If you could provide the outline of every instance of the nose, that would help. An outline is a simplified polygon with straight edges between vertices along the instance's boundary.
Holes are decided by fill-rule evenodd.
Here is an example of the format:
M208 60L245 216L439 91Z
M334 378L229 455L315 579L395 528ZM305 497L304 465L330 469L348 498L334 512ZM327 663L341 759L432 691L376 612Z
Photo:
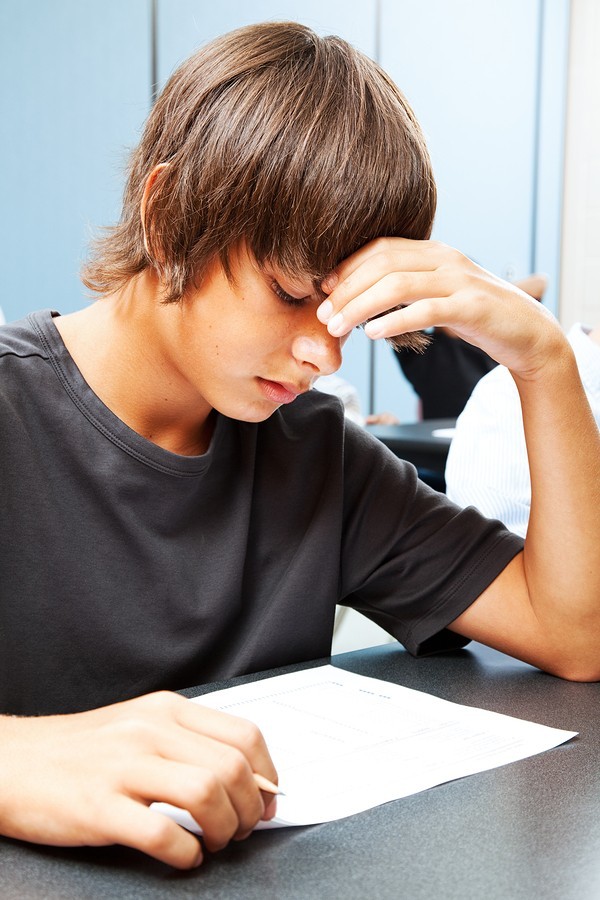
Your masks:
M307 365L313 368L315 375L325 375L332 374L340 368L342 361L341 347L346 339L332 336L324 325L315 318L311 328L305 328L295 336L292 346L292 353L297 362L301 365Z

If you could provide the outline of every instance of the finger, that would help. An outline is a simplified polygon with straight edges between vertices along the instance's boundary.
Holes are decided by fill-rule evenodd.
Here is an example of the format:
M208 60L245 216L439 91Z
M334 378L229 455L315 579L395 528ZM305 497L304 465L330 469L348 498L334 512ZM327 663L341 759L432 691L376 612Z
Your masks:
M445 320L449 317L449 298L445 297L421 299L401 309L397 309L385 315L381 316L366 323L364 330L368 337L372 339L387 338L415 331L420 331L435 326L441 326L447 324Z
M177 721L184 727L201 734L207 735L240 751L248 761L252 771L264 776L270 781L277 784L278 776L263 736L258 726L249 720L226 713L183 698L177 698L182 701L177 710Z
M397 307L426 297L437 296L444 287L436 273L394 272L383 275L357 295L349 299L327 323L327 330L334 336L339 337L368 320L391 311Z
M265 803L255 780L253 770L244 754L236 748L214 739L180 728L176 731L162 734L155 749L166 762L181 764L197 774L190 783L198 792L199 802L210 806L210 802L219 803L220 792L215 788L217 783L228 798L228 802L236 817L232 832L228 834L227 841L233 835L247 835L264 813ZM192 811L189 798L184 807ZM145 795L150 799L159 799L150 793ZM153 782L159 790L160 785ZM212 835L212 829L207 834Z
M248 834L264 812L265 805L254 778L254 772L264 775L270 781L275 781L277 776L260 730L251 722L191 702L177 695L166 693L157 693L143 698L135 706L135 716L130 714L120 723L121 735L132 741L138 758L159 756L166 760L208 770L223 787L237 816L238 822L237 834ZM207 736L206 731L214 733L217 737ZM157 798L146 795L150 801Z
M112 820L119 824L111 829L110 842L117 843L139 850L160 861L180 869L189 869L201 864L203 857L201 844L196 837L167 817L146 807L133 799L122 797L115 799L111 805L110 813Z
M262 775L272 782L277 783L277 773L260 729L250 721L209 707L170 692L163 691L150 694L132 701L127 701L121 704L124 720L130 719L130 712L135 709L135 721L139 723L144 719L149 727L153 725L159 733L170 734L174 722L189 733L209 738L235 748L246 757L252 770Z
M432 266L411 267L401 253L387 253L372 256L340 283L316 310L317 319L335 330L329 332L339 337L344 332L340 332L341 319L337 318L342 313L347 324L364 321L370 316L379 314L396 305L425 297L446 296L457 288L464 273L460 266L432 265L437 259L431 258ZM380 284L384 290L371 293Z
M261 818L265 821L269 821L274 818L277 812L277 797L272 795L267 795L266 797L263 792L263 799L265 803L265 810Z
M270 821L277 814L277 797L269 792L260 790L260 793L264 808L260 818L261 821ZM258 823L257 821L252 827L245 830L240 827L231 840L240 841L246 839L252 832Z
M372 260L379 257L378 263L385 264L384 260L394 256L403 262L402 269L417 271L428 270L437 267L441 262L446 251L452 249L437 241L422 241L393 237L382 237L368 243L344 260L322 280L322 289L328 294L359 269Z
M406 299L397 302L407 302L424 297L446 296L458 288L460 282L465 276L482 270L466 256L454 249L438 242L426 241L409 241L402 239L382 239L368 245L346 261L333 273L334 281L328 284L328 297L315 311L320 321L327 324L355 298L383 279L394 274L405 279ZM411 291L409 285L413 282L419 286ZM337 270L344 276L341 280L337 275ZM387 308L395 305L388 302Z
M251 722L193 702L178 695L167 692L158 692L123 705L126 734L145 753L157 754L165 759L195 765L201 765L213 771L225 787L238 816L241 834L249 833L264 811L264 804L254 778L254 772L262 775L272 782L277 782L277 774L260 730ZM135 716L130 715L135 708Z
M130 789L133 796L147 804L156 801L168 803L188 811L201 828L207 848L212 852L223 849L236 834L249 834L265 810L261 796L251 798L251 812L241 798L230 791L213 770L204 766L181 764L149 757L138 769L130 781ZM242 811L244 819L240 820L238 809Z
M368 337L374 340L384 338L396 344L396 336L420 334L432 327L454 324L457 330L457 335L464 340L477 346L481 346L481 336L491 330L489 316L482 307L475 304L469 308L467 302L462 302L460 296L454 295L450 297L433 297L419 300L407 306L368 322L364 329ZM497 347L493 341L488 341L484 349L492 358L497 359Z

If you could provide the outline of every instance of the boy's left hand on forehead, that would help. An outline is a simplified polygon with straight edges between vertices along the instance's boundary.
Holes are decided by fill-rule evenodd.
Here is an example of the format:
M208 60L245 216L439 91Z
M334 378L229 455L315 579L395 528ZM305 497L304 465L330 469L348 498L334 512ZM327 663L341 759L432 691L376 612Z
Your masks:
M382 238L370 243L342 262L322 283L323 290L329 295L316 312L334 336L342 336L366 321L365 332L371 339L388 338L437 326L448 326L458 336L482 349L499 362L530 378L547 362L550 345L563 338L560 327L542 305L512 285L484 270L455 249L434 241L415 241L399 238Z

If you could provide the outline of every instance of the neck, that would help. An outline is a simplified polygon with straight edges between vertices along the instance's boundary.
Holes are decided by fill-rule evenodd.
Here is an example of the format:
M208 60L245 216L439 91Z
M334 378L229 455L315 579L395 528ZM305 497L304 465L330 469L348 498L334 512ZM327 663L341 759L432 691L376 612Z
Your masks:
M207 450L212 434L214 417L208 404L179 373L169 340L168 320L178 311L175 304L161 304L157 281L150 273L145 272L127 284L124 288L78 312L54 320L64 342L87 383L109 409L138 434L169 451L183 455L199 455Z

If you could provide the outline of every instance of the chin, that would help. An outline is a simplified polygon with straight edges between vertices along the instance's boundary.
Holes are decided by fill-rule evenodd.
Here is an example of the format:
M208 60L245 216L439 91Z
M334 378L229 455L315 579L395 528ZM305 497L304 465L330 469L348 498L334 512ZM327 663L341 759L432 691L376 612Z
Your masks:
M265 421L284 404L276 405L272 403L262 403L242 408L238 407L228 409L222 406L219 410L222 414L232 419L243 422L252 423L259 423Z

